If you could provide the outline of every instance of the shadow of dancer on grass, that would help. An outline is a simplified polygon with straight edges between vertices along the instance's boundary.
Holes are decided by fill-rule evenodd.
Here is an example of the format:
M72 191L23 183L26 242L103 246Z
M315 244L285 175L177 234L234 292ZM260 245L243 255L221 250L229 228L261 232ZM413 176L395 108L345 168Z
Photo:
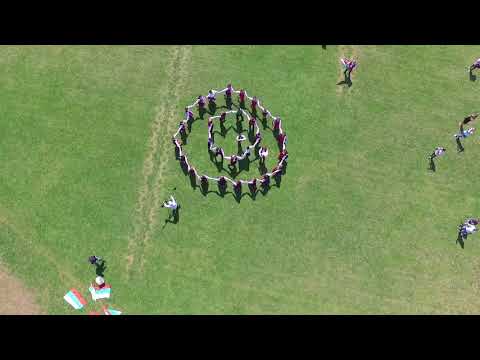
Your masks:
M89 262L91 265L95 265L95 271L97 276L99 276L103 277L107 267L106 266L106 262L103 258L93 255L89 257Z

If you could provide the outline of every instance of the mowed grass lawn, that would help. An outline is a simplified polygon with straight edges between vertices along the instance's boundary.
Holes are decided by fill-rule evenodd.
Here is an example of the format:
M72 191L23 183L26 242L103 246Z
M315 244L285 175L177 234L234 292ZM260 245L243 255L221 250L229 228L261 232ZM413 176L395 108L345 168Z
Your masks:
M477 313L480 305L480 246L476 235L469 237L463 250L456 242L456 225L467 216L479 216L476 158L480 152L478 134L465 140L465 152L457 155L453 138L458 123L465 115L478 110L479 81L470 81L465 68L480 54L480 47L437 46L294 46L92 47L0 47L0 84L2 91L0 146L0 261L37 293L38 301L49 314L78 314L101 307L90 302L85 311L75 311L61 298L72 286L84 293L96 274L86 261L93 252L107 259L106 279L112 286L111 304L128 314L149 314L408 313ZM183 108L211 88L222 89L228 81L258 97L274 114L281 116L288 138L289 166L279 188L274 186L266 195L258 194L255 201L246 195L237 203L230 193L223 198L211 193L205 196L193 189L177 163L169 140L183 114ZM199 173L218 174L206 151L207 121L197 120L184 148ZM354 55L360 61L350 88L337 84L342 78L338 57ZM172 192L182 205L179 224L164 223L168 212L158 206ZM437 146L446 146L448 155L438 160L436 173L428 172L427 156ZM235 151L234 131L218 142L231 151ZM239 178L245 179L259 174L254 162ZM263 132L268 145L275 148L269 132ZM271 151L270 170L276 153Z

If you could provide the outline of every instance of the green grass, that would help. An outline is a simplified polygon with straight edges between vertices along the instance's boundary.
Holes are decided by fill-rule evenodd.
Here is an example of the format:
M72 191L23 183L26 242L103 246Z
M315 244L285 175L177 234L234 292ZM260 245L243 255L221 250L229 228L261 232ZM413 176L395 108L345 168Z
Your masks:
M477 110L478 82L469 81L465 68L479 54L480 47L438 46L361 46L357 47L283 46L193 46L180 76L167 70L174 50L169 47L0 47L0 84L3 90L0 111L0 259L38 295L38 302L51 314L76 314L61 298L73 286L84 292L95 274L85 259L94 252L107 258L106 279L113 285L112 303L126 313L208 314L325 313L476 313L480 303L478 243L475 235L469 238L463 251L455 242L457 223L467 216L479 215L476 180L480 174L474 163L480 152L477 135L465 140L466 153L457 154L452 136L461 117ZM161 118L160 141L168 141L187 104L211 88L223 88L228 81L259 97L273 113L281 116L288 136L289 166L280 186L253 201L246 195L238 204L229 193L225 198L193 190L174 158L172 146L154 156L155 164L166 163L157 194L162 201L173 189L182 206L179 224L164 224L166 209L155 211L157 223L148 242L134 249L135 265L143 256L145 267L135 266L126 274L126 256L130 254L129 241L140 218L135 211L152 124L159 107L166 105L166 115ZM212 175L218 174L206 151L206 121L196 121L185 149L198 171ZM351 88L335 85L341 78L339 56L354 54L360 60ZM437 173L428 172L426 156L437 146L447 146L447 155L437 161ZM222 141L227 149L236 150L233 131ZM186 83L178 88L179 98L172 91L182 75ZM242 179L258 174L254 164ZM270 149L275 142L265 133ZM153 185L157 167L148 182Z

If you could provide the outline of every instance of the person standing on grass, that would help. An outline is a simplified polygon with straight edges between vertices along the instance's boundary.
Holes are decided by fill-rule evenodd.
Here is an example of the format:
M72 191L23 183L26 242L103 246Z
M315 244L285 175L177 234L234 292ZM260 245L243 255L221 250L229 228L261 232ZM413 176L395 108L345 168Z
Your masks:
M280 130L281 126L281 121L280 117L274 117L272 121L272 123L273 131L276 132Z
M205 109L205 103L206 105L205 97L201 95L199 95L197 101L193 105L198 104L198 110L200 115L202 115L202 114Z
M341 62L344 68L344 72L343 70L344 75L346 78L350 78L351 72L357 67L357 63L354 59L350 60L346 58L340 58Z
M207 188L208 186L208 180L206 176L204 175L202 175L200 179L201 186L204 188Z
M237 164L238 158L236 155L232 155L230 158L230 160L229 167L231 168L235 168L236 164ZM227 156L226 158L228 158Z
M218 185L220 188L221 189L225 189L227 184L226 179L224 176L221 176L218 180Z
M259 151L259 155L260 161L261 164L265 164L266 157L268 156L268 151L267 147L261 147Z
M241 193L242 189L242 184L241 180L236 180L238 181L231 183L233 184L233 188L236 193Z
M185 122L183 119L179 124L179 131L181 135L181 136L185 136L186 134L186 129Z
M266 120L268 115L269 115L269 112L265 107L262 111L262 115L264 120Z
M243 120L243 113L241 108L239 107L236 113L236 120L237 122L241 121L239 119Z
M252 114L256 114L257 110L258 100L256 96L253 96L252 100L251 98L251 110Z
M256 119L254 115L253 117L250 118L249 123L249 133L253 133L256 123Z
M443 156L445 154L446 150L445 148L441 147L437 147L432 153L429 157L430 160L432 160L437 157Z
M215 153L215 161L219 161L217 160L219 155L220 155L221 159L222 164L223 163L224 155L224 150L221 148L216 148Z
M194 118L193 112L187 107L185 107L185 118L187 122L193 122Z
M463 123L461 123L460 126L459 133L453 135L458 139L467 138L475 132L475 128L470 128L466 130L464 130Z
M226 120L226 116L227 114L226 112L222 112L220 116L219 120L221 124L224 124Z
M244 106L246 94L246 91L243 89L242 88L239 92L239 102L241 106Z
M270 184L270 178L269 174L264 174L262 178L263 179L260 179L261 186L264 188L268 187Z
M234 90L231 84L230 82L225 89L216 92L219 94L225 93L225 97L227 98L231 98L232 94Z
M466 239L468 235L475 233L479 229L477 229L476 225L470 224L463 224L458 228L460 228L459 230L463 238Z
M215 104L216 99L215 94L213 91L214 90L209 90L209 92L207 96L209 103L210 104L216 105Z
M172 214L171 212L170 217L175 215L176 212L178 208L178 205L176 201L172 195L170 196L170 200L167 201L167 200L160 206L163 208L167 208L172 209Z
M251 193L255 193L257 190L257 180L258 179L254 178L252 180L247 182L249 188L251 192Z
M471 72L476 69L479 69L480 67L480 58L476 60L474 62L470 67L469 70Z

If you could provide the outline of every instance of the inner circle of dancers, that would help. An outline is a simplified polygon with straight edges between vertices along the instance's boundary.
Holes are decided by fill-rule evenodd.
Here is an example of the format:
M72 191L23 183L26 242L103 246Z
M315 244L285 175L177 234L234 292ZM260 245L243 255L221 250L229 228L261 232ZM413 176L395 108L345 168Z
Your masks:
M256 193L258 182L262 188L268 188L270 184L270 179L280 177L283 173L288 160L287 141L287 136L283 129L280 117L274 116L262 105L256 96L250 97L244 89L236 90L229 83L224 90L209 90L207 97L200 95L193 104L185 107L184 119L180 123L178 129L172 138L177 158L195 182L199 181L203 189L208 188L209 180L216 182L222 191L226 190L228 181L230 182L236 194L240 194L242 190L242 184L246 184L252 193ZM205 111L206 99L210 108L216 108L216 95L223 94L228 108L231 109L233 94L237 94L239 103L238 110L231 110L223 112L217 116L213 116L208 119L208 153L217 160L219 156L221 160L228 160L230 170L234 170L239 162L250 156L253 150L258 153L260 164L264 166L269 152L265 146L260 146L262 138L256 115L257 109L261 110L264 122L271 117L273 132L280 148L277 165L271 171L266 173L259 178L254 178L250 180L233 180L226 176L212 177L204 174L200 175L194 167L188 162L188 158L182 146L182 141L176 138L179 134L185 137L187 127L191 130L191 125L194 120L194 115L191 109L197 106L200 118L202 118ZM214 138L214 120L218 120L222 129L229 114L235 114L237 122L245 117L248 121L250 134L255 130L254 143L246 147L242 155L226 155L223 149L215 145ZM241 144L247 138L241 134L236 138L239 149L241 149ZM251 115L244 110L246 98L250 101Z

